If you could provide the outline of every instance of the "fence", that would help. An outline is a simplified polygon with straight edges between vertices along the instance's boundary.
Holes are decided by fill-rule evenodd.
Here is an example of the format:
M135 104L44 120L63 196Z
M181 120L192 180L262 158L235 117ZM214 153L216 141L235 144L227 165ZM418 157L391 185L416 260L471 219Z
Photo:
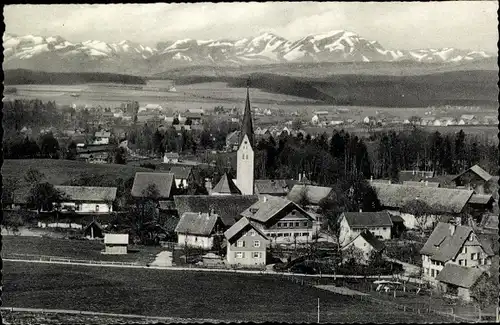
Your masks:
M7 254L2 257L5 260L28 260L44 262L65 263L91 264L104 265L111 265L134 266L141 266L141 265L145 266L147 264L140 264L136 262L131 262L109 261L87 260L74 259L43 255L38 255L22 254L10 253L12 254Z
M318 278L298 277L297 275L281 274L281 279L285 281L289 281L296 284L318 287L319 286L333 286L335 290L329 290L341 294L345 294L362 301L368 301L384 305L405 312L409 312L419 314L433 314L446 317L451 320L458 322L467 322L496 321L498 312L494 307L482 310L473 305L461 304L457 302L453 303L448 302L444 297L432 292L427 284L405 283L405 291L376 291L378 285L373 283L374 277L355 278L338 276L337 278L326 277ZM341 288L348 288L342 292ZM392 279L398 279L395 275ZM419 287L421 290L416 291Z

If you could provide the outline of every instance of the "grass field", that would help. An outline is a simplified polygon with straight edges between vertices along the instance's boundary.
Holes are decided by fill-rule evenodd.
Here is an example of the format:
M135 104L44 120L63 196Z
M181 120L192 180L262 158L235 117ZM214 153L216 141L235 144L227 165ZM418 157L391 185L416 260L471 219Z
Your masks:
M112 317L100 316L80 315L58 314L19 312L2 311L2 318L4 323L15 324L94 324L98 325L115 324L127 324L131 323L142 324L156 324L158 320L153 320L130 318Z
M2 255L7 258L8 256L22 258L23 255L36 256L47 256L73 259L103 261L125 262L136 263L143 265L153 262L157 254L163 250L161 247L143 246L130 246L130 253L126 255L105 255L100 252L105 248L102 242L83 240L77 240L59 239L43 237L15 236L4 236L2 239Z
M62 160L40 159L32 159L12 160L6 159L3 163L1 171L4 178L10 177L20 179L19 187L15 194L25 198L31 185L24 181L24 176L30 168L36 169L45 174L45 181L55 185L61 185L70 180L78 177L83 173L90 175L94 175L101 176L103 180L113 183L118 178L128 179L135 176L135 172L146 171L152 171L149 169L127 165L105 164L92 164L78 161Z
M147 270L60 265L48 265L28 263L4 262L4 282L2 302L4 306L59 309L74 309L112 313L122 313L155 316L206 318L239 321L316 322L317 313L317 299L320 298L321 322L419 322L440 321L433 316L405 313L354 299L307 286L301 286L272 276L254 276L239 274L192 272L180 272L160 270Z

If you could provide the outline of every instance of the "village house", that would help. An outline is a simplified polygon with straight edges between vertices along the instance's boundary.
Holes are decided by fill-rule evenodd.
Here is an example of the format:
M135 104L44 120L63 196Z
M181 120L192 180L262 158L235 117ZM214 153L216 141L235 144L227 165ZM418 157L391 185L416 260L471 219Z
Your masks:
M281 196L285 196L288 194L289 190L286 180L271 180L257 179L254 182L255 191L254 189L255 194L266 195Z
M240 133L239 129L228 134L226 138L226 149L230 151L234 151L238 150Z
M420 252L422 258L423 278L433 282L447 264L452 264L471 268L476 267L487 269L491 264L494 253L490 245L486 242L477 237L472 228L468 226L459 226L447 223L439 222L426 242Z
M204 213L185 212L181 216L179 221L175 229L178 237L178 246L186 246L195 247L207 250L212 249L217 242L222 246L222 235L225 227L219 216L214 213Z
M113 255L123 255L128 253L129 235L127 234L105 234L104 239L105 249L103 253Z
M116 147L115 145L105 144L84 144L82 145L77 145L77 160L84 161L90 163L103 164L112 162L112 156L111 154Z
M391 231L393 224L389 213L385 212L363 212L343 212L339 219L340 232L339 237L339 243L348 243L361 233L366 230L373 234L378 240L387 240L391 239Z
M174 174L176 188L186 188L193 182L194 178L193 174L192 169L191 167L183 166L171 166L168 171L170 173Z
M478 165L475 165L458 175L453 178L452 180L457 187L463 187L467 189L472 189L478 194L485 194L486 185L492 178L492 176Z
M113 202L116 198L117 187L97 187L75 186L54 186L54 188L62 193L65 200L60 204L62 213L71 211L84 214L87 213L109 213L113 211Z
M227 241L227 249L226 260L229 265L236 265L250 267L265 267L266 263L266 251L269 241L268 237L256 226L251 223L249 219L243 217L225 232L224 235Z
M307 207L316 210L319 208L319 204L321 200L329 196L333 189L330 187L315 186L313 185L296 184L292 188L286 197L297 204L305 203ZM304 182L304 178L300 177L299 182Z
M466 190L420 186L413 186L398 184L385 184L372 182L371 185L375 190L381 205L385 209L392 215L397 215L403 218L406 229L413 229L422 227L426 229L431 227L442 218L454 218L462 212L473 194L472 190ZM405 210L407 204L413 201L419 201L431 209L431 213L419 218Z
M136 172L131 192L131 195L135 198L143 198L149 186L153 185L158 192L157 200L167 200L171 199L176 189L175 183L175 179L174 174L170 173L144 172Z
M314 218L307 212L291 201L285 198L262 195L257 202L253 204L248 208L240 213L240 216L248 218L268 236L273 244L286 244L303 243L312 240Z
M359 249L362 253L362 259L355 261L362 264L367 264L371 257L374 252L381 254L385 250L385 245L378 239L368 230L365 230L360 232L348 242L341 247L341 249L344 253L344 261L350 257L346 252L354 248Z
M163 163L178 163L180 157L178 153L174 152L166 152L164 155L163 159Z
M439 291L445 294L458 297L465 301L472 301L471 293L474 287L482 277L486 277L487 273L483 270L478 268L472 268L451 264L446 264L436 277L437 285Z

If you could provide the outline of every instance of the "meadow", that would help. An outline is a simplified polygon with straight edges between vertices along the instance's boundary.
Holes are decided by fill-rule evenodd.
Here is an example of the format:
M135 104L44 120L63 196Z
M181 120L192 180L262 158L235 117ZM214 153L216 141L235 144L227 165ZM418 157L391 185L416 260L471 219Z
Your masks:
M106 255L101 253L104 248L104 244L98 241L61 239L44 237L20 236L4 236L2 239L2 252L3 258L7 258L32 259L41 256L46 256L64 258L74 260L83 260L102 261L125 262L136 263L140 265L145 265L154 261L157 254L162 251L162 247L146 246L136 246L130 245L128 255Z
M230 321L245 321L260 322L264 321L287 322L315 322L317 315L317 299L320 298L320 316L322 322L357 322L361 323L376 322L394 323L399 322L423 322L446 320L439 317L399 311L368 302L307 286L298 285L281 278L271 276L187 271L182 272L150 269L135 269L43 264L12 262L4 262L4 282L2 302L3 306L57 309L74 309L113 313L122 313L152 316L206 318Z

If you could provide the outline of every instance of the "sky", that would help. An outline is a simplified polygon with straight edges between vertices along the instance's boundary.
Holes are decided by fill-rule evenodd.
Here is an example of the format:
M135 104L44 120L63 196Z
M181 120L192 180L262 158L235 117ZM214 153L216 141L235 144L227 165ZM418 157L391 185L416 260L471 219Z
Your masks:
M441 2L374 2L370 3L352 2L266 2L166 4L158 3L147 4L71 5L8 5L4 7L4 19L7 33L21 35L60 36L72 42L79 42L91 39L112 42L127 40L155 47L157 42L182 39L236 39L255 36L263 32L271 32L292 41L311 34L324 33L333 30L348 30L370 40L376 40L387 49L407 49L452 47L475 50L497 51L498 32L497 27L498 2L494 1L445 1Z

